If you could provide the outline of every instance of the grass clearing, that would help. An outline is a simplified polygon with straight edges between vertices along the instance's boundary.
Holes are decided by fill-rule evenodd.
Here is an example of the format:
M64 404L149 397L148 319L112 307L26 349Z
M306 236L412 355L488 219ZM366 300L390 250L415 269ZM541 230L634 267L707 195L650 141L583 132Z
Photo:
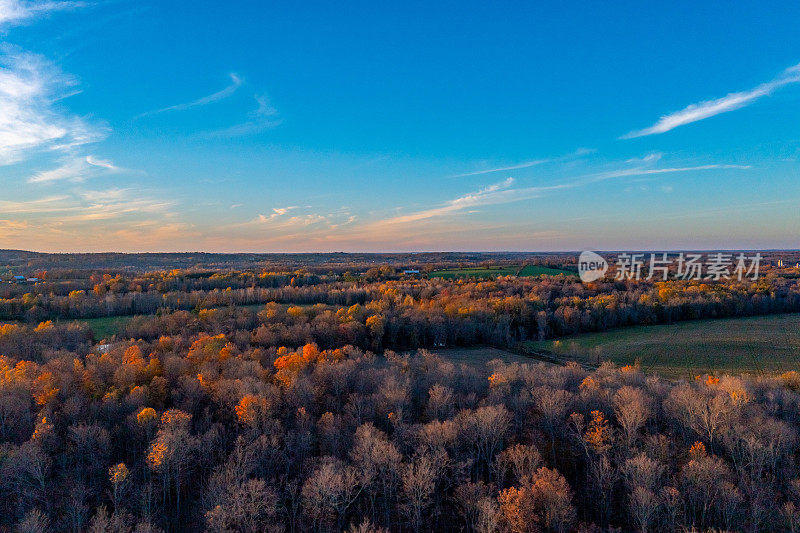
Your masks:
M529 277L543 275L555 275L564 274L570 276L576 276L576 272L537 265L511 265L509 266L475 267L456 269L448 269L431 272L428 277L435 278L453 279L469 277L491 279L501 276L512 276Z
M516 275L519 270L519 266L512 266L502 267L499 266L495 267L481 267L457 269L449 269L430 272L429 277L434 278L452 279L468 277L487 278L494 278L501 276Z
M540 362L535 359L508 351L488 346L486 347L442 348L429 349L429 351L455 364L464 364L481 368L485 368L490 360L499 359L506 363L527 363L534 364Z
M537 265L526 265L516 274L521 277L545 275L551 275L553 276L561 274L568 276L577 276L577 272L563 269L560 269Z
M70 322L87 324L93 331L95 340L99 341L103 339L109 340L114 335L119 333L137 316L144 316L142 315L124 315L117 316L83 319L77 319Z
M643 370L673 378L691 377L708 373L764 373L771 374L800 369L800 313L684 322L669 325L637 326L596 333L589 333L554 340L526 342L522 347L527 350L549 352L560 357L587 363L610 360L619 365L630 365L639 360Z

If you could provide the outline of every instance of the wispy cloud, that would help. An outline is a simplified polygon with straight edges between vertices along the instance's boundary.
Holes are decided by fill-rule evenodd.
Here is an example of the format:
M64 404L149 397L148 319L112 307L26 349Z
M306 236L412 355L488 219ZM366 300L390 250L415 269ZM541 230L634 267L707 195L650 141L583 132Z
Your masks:
M0 0L0 30L8 26L19 24L25 21L54 11L67 10L85 6L85 2L69 1L34 1L12 0Z
M480 170L451 175L450 177L465 177L485 174L506 171L516 170L535 166L552 161L551 159L541 159L537 160L528 161L512 165Z
M679 111L662 117L653 126L639 130L633 131L620 138L627 139L663 133L684 125L712 117L719 114L742 108L786 85L800 82L800 64L786 69L777 77L772 80L747 91L731 93L721 98L705 101L690 105Z
M188 102L173 105L158 109L145 112L134 117L134 120L144 117L172 111L181 111L210 104L224 99L234 94L243 83L242 79L236 73L229 73L231 83L223 89L213 93Z
M60 166L54 169L40 172L28 179L28 183L39 183L66 180L77 182L106 173L119 172L124 170L114 165L111 161L99 159L93 156L88 156L84 157L76 157L68 159Z
M301 214L290 216L286 216L289 210L295 208L288 208L284 209L275 209L271 215L267 215L259 214L258 217L245 225L250 225L254 224L261 225L268 225L271 229L276 230L295 229L302 228L316 224L327 223L330 219L330 215L325 215L314 213Z
M90 155L85 158L87 163L90 165L112 171L119 171L123 169L114 165L111 161L107 160L100 159Z
M31 153L43 151L67 151L82 145L102 140L108 133L104 126L90 123L80 117L66 114L54 104L76 92L74 79L64 74L56 67L40 56L28 53L10 45L0 45L0 165L15 163L28 157Z
M35 213L51 213L57 211L63 207L63 202L70 197L63 195L45 197L33 200L21 201L16 201L0 200L0 210L4 213L24 213L28 214Z
M121 189L95 190L76 191L70 194L48 196L36 199L15 201L0 201L0 213L35 214L42 218L55 217L62 222L70 220L86 220L114 218L125 214L134 215L138 213L165 213L167 209L174 205L172 201L160 200L149 196L145 196L131 189Z
M181 239L197 238L190 224L176 220L173 210L174 202L162 200L163 194L149 196L133 189L75 190L69 194L17 201L0 201L0 213L14 215L0 221L0 247L18 247L21 243L30 248L64 251L64 249L100 251L109 250L151 250L155 248L174 248ZM92 239L86 238L91 233Z
M662 159L663 155L661 152L651 152L641 157L628 159L625 163L636 163L642 165L652 165L656 163Z
M564 188L564 185L541 187L511 188L515 182L514 178L508 178L501 182L490 185L477 191L465 194L436 207L405 215L396 216L376 222L376 226L381 226L410 223L437 217L453 214L474 208L497 204L501 204L529 199L540 196L544 191L556 188Z
M348 208L324 212L314 212L312 206L290 206L288 207L273 208L271 214L259 214L254 218L247 221L214 228L208 231L208 236L213 239L220 238L224 235L235 238L265 242L276 242L293 239L300 239L304 240L320 238L330 235L338 229L351 225L356 222L357 217L351 213Z
M249 120L239 124L224 128L203 133L202 136L207 137L235 137L253 134L278 126L281 122L277 111L270 103L267 97L263 95L258 95L254 97L257 104L257 108L249 113Z
M451 175L452 178L473 176L505 171L509 171L533 167L543 164L563 161L595 152L592 149L580 148L574 152L560 157L537 159L511 165L490 168Z
M719 169L742 170L750 169L750 165L720 164L710 164L705 165L682 167L658 168L644 168L638 167L634 168L610 171L586 175L580 178L574 182L573 186L584 185L590 183L616 178L665 174Z
M371 228L375 231L380 231L386 227L401 224L408 224L439 217L448 216L491 205L505 204L538 198L553 192L583 187L602 181L618 178L722 169L748 169L750 166L723 164L710 164L695 166L660 168L649 168L641 166L579 176L558 184L543 186L514 187L515 182L514 178L508 178L501 182L493 184L474 192L463 195L438 206L408 214L391 217L374 222ZM651 164L659 160L661 155L653 156L649 155L635 161Z

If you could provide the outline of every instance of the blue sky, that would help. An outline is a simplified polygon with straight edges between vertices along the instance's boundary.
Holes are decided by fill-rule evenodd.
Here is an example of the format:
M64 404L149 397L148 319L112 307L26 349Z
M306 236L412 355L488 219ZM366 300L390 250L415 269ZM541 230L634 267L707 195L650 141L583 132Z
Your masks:
M105 1L76 2L0 0L0 247L56 251L341 251L797 248L800 244L800 3L735 2L724 7L686 2L551 3L417 2L306 3Z

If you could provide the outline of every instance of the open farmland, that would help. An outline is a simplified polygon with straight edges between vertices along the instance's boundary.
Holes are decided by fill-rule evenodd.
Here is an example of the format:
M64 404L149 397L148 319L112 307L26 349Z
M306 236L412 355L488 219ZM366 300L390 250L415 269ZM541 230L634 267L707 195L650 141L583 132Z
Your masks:
M538 265L529 264L522 267L522 269L516 274L521 277L545 275L556 275L563 274L569 276L576 276L577 272L563 269L554 268Z
M136 315L125 315L119 316L93 318L74 321L87 324L92 330L96 341L109 340L115 335L123 331L126 326L134 319Z
M429 277L435 278L436 277L448 279L471 277L478 278L495 278L499 276L513 276L530 277L542 275L557 275L561 274L570 275L576 275L576 273L571 271L532 264L522 266L518 265L502 266L478 267L439 270L430 273Z
M620 365L630 365L640 362L643 370L672 378L689 377L705 374L734 373L779 373L791 370L800 370L800 314L783 314L766 316L684 322L669 325L639 326L596 333L589 333L553 340L523 343L525 350L549 352L557 356L586 363L610 360Z
M499 266L495 267L477 267L454 269L449 269L430 272L429 277L434 278L440 278L449 279L469 277L486 278L494 278L500 276L516 275L519 270L518 266Z

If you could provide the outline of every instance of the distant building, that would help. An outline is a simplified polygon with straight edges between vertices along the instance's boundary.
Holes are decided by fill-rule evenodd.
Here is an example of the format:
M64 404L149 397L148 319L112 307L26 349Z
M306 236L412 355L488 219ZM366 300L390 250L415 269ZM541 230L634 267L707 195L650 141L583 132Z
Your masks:
M26 277L24 276L13 276L13 281L18 283L22 283L26 281Z
M408 275L409 274L419 274L420 272L419 270L409 269L408 270L404 270L403 273L404 274Z
M778 259L778 267L781 268L784 266L783 259Z
M27 282L35 283L40 281L39 278L33 277L29 278L27 278Z

